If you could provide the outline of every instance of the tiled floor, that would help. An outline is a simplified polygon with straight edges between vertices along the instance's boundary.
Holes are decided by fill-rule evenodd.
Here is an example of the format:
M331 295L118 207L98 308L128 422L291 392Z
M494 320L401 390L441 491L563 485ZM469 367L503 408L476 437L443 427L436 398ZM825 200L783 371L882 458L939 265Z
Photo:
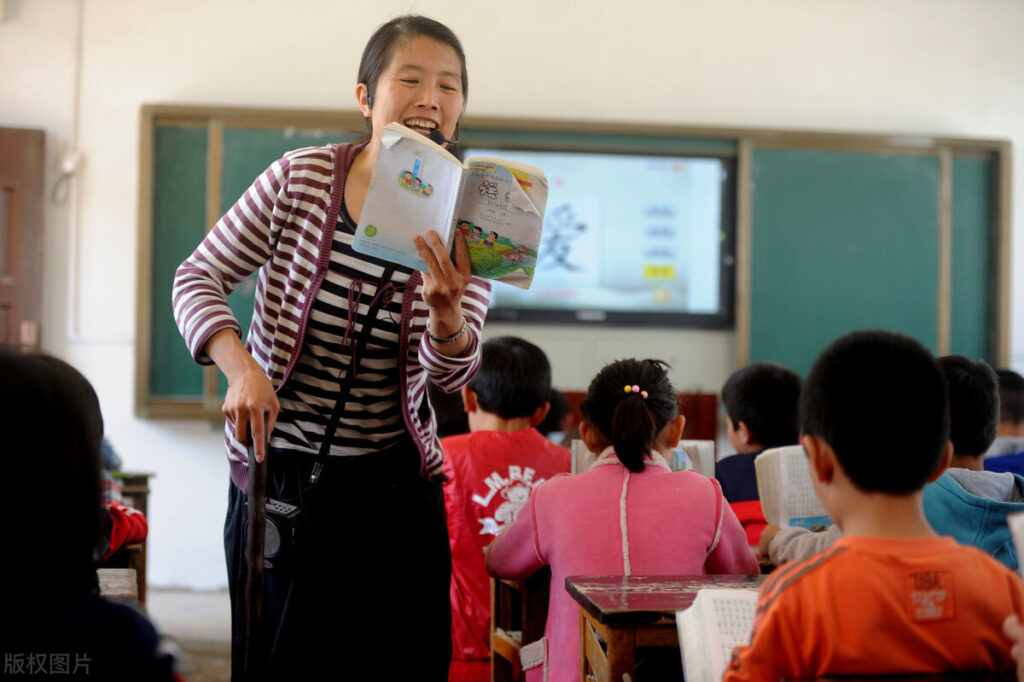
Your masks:
M177 659L179 672L190 682L224 682L230 679L230 603L227 591L202 592L158 589L150 587L147 591L147 613L165 639L165 644L172 650Z

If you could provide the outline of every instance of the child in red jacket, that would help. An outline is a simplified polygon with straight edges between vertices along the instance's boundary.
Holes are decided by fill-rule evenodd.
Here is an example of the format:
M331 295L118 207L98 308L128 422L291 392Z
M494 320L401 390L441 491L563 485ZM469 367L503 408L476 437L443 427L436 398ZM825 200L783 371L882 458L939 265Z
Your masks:
M515 519L533 487L557 474L571 471L570 453L552 443L535 428L547 413L552 368L544 352L533 344L513 336L494 338L483 344L480 370L461 392L471 433L443 438L444 471L449 478L444 487L453 565L451 586L453 655L448 680L463 682L489 680L490 590L483 551L498 533Z

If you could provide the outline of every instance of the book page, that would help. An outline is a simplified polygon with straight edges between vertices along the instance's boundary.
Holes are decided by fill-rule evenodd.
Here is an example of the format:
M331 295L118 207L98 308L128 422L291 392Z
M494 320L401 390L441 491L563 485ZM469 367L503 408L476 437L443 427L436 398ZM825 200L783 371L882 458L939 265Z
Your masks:
M379 154L353 242L353 248L358 252L421 270L427 270L413 243L414 234L424 235L433 228L450 248L452 241L452 216L463 170L456 158L435 143L399 124L393 123L388 125L383 135Z
M832 524L814 491L809 465L802 447L797 445L768 449L755 459L755 465L759 494L766 519L769 523L782 527L800 527L812 530L823 530Z
M687 469L693 469L710 478L714 478L715 454L715 442L710 440L696 440L688 439L680 441L678 446L673 453L673 457L670 461L670 468L675 471ZM688 461L688 466L677 466L676 461L677 455L681 461Z
M454 217L456 227L466 240L474 275L505 282L524 289L529 288L536 267L547 195L547 182L541 169L525 164L487 157L474 157L466 161L462 195L459 200Z
M1008 524L1015 549L1018 557L1024 557L1024 512L1016 512L1018 513L1009 514L1006 518ZM1024 562L1019 562L1019 573L1024 577Z
M571 460L571 473L575 474L584 472L588 470L596 459L596 455L588 450L583 441L579 439L573 439L570 444Z
M755 586L749 589L723 588L700 589L690 609L677 612L676 618L686 681L691 682L710 682L720 680L736 646L749 643L756 611L758 592Z

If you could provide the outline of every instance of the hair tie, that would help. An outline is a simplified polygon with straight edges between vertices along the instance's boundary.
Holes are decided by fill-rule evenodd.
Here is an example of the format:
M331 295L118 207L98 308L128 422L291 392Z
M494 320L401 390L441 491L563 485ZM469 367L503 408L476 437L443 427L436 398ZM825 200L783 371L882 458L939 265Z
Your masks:
M648 391L642 391L638 385L627 385L623 388L625 393L639 393L645 400L648 396Z

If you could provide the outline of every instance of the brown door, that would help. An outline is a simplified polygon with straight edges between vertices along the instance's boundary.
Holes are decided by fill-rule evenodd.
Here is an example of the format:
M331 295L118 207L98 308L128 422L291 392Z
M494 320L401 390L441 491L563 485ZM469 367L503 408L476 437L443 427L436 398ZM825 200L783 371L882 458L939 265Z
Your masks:
M45 135L41 130L0 128L0 346L30 349L39 347L42 306L43 207Z

